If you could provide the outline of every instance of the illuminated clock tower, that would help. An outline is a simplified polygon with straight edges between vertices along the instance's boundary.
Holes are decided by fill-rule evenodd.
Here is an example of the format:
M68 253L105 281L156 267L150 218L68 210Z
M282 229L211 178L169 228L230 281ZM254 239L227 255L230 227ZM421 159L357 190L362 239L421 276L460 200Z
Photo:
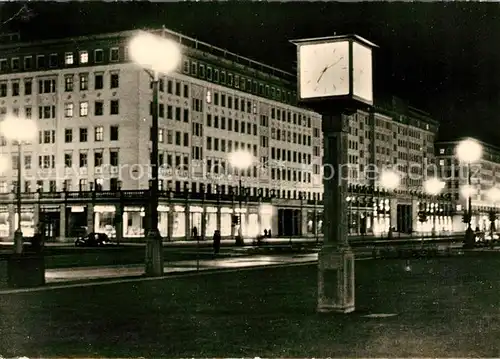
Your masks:
M354 113L359 109L369 109L373 104L372 51L376 45L356 35L338 36L295 40L291 41L297 46L297 64L298 99L300 104L321 114L324 140L324 167L323 174L324 196L324 222L323 226L324 238L323 246L318 259L318 312L349 313L355 311L355 280L354 255L349 245L348 238L347 208L346 199L349 179L348 162L348 140L349 124L347 116Z

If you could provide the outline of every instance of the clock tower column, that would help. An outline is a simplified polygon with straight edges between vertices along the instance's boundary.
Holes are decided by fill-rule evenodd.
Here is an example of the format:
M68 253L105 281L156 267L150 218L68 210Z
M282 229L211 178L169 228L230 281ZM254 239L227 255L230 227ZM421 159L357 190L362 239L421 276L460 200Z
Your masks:
M318 297L317 308L318 312L348 313L355 311L355 276L354 255L350 248L348 240L347 193L349 178L348 144L349 116L359 109L368 110L373 104L372 71L372 48L377 46L356 35L347 35L329 37L295 40L291 42L297 45L298 73L297 79L299 103L322 114L324 153L323 183L324 187L324 221L323 225L324 239L323 246L318 257Z
M355 307L354 293L355 287L354 256L349 245L348 240L346 202L349 175L348 170L348 143L349 117L339 112L335 113L325 112L323 116L324 166L323 182L324 188L324 222L323 226L324 236L323 246L318 259L318 312L333 312L348 313L354 311Z

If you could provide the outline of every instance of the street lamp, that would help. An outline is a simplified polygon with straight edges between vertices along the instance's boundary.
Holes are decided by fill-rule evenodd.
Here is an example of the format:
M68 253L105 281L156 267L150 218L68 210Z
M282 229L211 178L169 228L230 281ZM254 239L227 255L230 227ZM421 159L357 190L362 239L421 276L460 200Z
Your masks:
M393 170L387 169L382 171L379 181L380 186L390 192L394 191L400 184L400 176ZM392 238L393 231L392 230L392 220L391 216L390 203L389 205L389 238Z
M437 178L429 178L431 179L427 179L424 183L424 188L425 192L434 198L435 197L440 194L443 189L444 189L445 183L446 182L441 181ZM435 236L436 232L435 224L436 220L436 215L437 211L435 210L433 214L432 232L432 236Z
M22 253L23 249L23 234L21 228L21 168L22 162L21 158L22 152L22 143L29 143L36 137L37 127L34 121L13 116L9 116L0 122L0 133L17 145L18 152L17 161L17 181L16 196L18 223L17 228L14 234L14 251L18 254Z
M230 165L238 170L239 182L239 189L238 193L239 201L239 216L238 239L236 240L236 244L243 244L242 229L242 172L246 170L252 166L254 160L253 156L250 152L243 150L239 150L229 154L229 159Z
M469 189L463 193L467 195L468 201L468 212L466 217L468 225L465 235L465 248L473 248L475 241L474 237L474 233L471 227L472 212L472 208L471 173L471 163L477 162L482 156L482 145L474 139L469 138L464 140L460 141L455 150L457 158L461 161L467 163L468 180L467 183Z
M158 117L159 77L160 73L165 74L169 73L177 69L181 59L181 53L179 45L174 41L146 32L140 32L130 40L129 47L129 54L132 61L139 65L147 72L151 79L152 85L152 119L151 140L152 144L151 165L151 179L149 186L150 201L149 206L150 223L146 237L146 253L145 274L151 276L159 276L163 275L163 258L162 239L158 229L158 202L159 180L158 176L159 172L158 153Z

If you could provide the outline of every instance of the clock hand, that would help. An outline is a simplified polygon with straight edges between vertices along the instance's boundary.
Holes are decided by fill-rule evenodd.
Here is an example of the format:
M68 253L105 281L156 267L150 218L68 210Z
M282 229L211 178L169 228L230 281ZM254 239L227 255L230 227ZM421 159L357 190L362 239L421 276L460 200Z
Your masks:
M335 62L325 67L322 71L318 78L317 82L319 82L323 76L326 71L330 68L334 66L340 62L343 58L343 56L340 58Z
M328 66L324 68L320 74L317 80L317 82L318 84L324 74L328 69L329 68Z

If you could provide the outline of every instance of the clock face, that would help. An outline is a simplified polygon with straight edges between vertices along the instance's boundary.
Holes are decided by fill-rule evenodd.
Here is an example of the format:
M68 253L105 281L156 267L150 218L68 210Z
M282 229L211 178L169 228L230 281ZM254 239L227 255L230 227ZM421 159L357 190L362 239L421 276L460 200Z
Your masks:
M371 49L356 42L353 42L353 67L352 71L353 77L353 95L358 97L363 101L373 105L373 93L372 70L372 51Z
M328 43L304 44L299 47L299 73L300 77L299 88L300 98L304 99L349 95L349 41L338 41Z

